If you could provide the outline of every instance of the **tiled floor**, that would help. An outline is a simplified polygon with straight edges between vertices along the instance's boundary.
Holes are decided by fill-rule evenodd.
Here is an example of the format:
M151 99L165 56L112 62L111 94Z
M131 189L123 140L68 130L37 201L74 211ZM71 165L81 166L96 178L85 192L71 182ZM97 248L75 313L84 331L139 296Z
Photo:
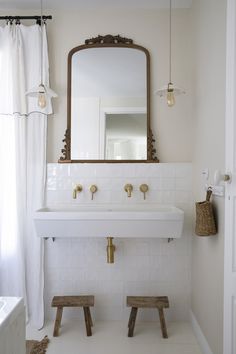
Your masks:
M53 329L53 322L49 322L41 331L34 330L29 325L27 328L27 339L40 339L47 334L51 340L46 354L202 354L195 338L190 324L183 322L172 322L167 325L169 338L164 340L161 336L160 329L157 323L137 323L135 329L134 338L127 338L127 323L119 322L97 322L93 328L93 337L86 337L84 323L76 321L75 319L71 319L62 321L62 326L60 330L60 336L56 338L52 337Z

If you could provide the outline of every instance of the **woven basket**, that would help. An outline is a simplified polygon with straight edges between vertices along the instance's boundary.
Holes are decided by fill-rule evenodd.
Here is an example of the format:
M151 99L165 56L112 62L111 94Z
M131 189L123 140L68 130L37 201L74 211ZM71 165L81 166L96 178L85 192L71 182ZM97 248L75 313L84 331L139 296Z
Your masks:
M206 197L206 201L196 203L196 224L195 231L196 235L201 236L209 236L214 235L217 233L215 220L212 205L210 201L212 191L208 189Z

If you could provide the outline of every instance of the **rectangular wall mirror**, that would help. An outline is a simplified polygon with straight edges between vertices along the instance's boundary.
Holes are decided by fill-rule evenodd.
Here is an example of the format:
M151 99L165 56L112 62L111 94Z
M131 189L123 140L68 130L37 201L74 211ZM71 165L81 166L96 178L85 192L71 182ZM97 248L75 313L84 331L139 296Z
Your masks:
M143 47L133 44L133 40L117 36L106 35L86 40L85 44L72 49L68 57L68 107L67 128L64 141L65 145L59 162L143 162L158 161L154 156L155 152L150 124L150 60L148 51Z

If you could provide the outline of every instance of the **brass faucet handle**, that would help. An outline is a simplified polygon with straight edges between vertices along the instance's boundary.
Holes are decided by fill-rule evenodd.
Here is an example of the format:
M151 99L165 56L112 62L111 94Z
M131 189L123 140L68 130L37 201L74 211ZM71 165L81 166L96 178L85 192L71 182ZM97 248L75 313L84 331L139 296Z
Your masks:
M144 197L144 201L146 198L146 193L149 189L148 185L146 184L141 184L140 187L140 191L143 193Z
M73 199L76 199L77 195L77 193L81 192L83 189L82 185L79 184L75 185L75 186L73 190Z
M81 192L83 189L82 185L81 184L77 184L79 185L76 185L76 190L77 192Z
M91 198L92 201L93 199L94 193L96 193L98 189L99 188L95 185L91 185L90 187L90 191L92 195Z
M127 192L127 196L130 197L131 197L131 192L133 191L133 187L132 184L127 184L124 186L124 190Z

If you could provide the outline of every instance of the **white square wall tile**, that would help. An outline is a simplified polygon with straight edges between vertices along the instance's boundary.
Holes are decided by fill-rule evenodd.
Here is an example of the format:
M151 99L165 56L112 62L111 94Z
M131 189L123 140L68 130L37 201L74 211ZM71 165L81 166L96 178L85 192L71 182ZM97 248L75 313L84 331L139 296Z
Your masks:
M164 191L169 190L173 190L171 191L175 190L176 184L176 180L173 178L162 178L161 181L161 189Z
M145 268L149 266L149 256L145 255L137 255L133 256L129 255L131 256L124 256L122 261L124 265L124 266L127 270L130 267L136 267L138 273L139 269Z
M65 176L63 177L68 177L70 176L71 164L64 164L64 163L62 164L58 163L56 167L56 174L58 177Z
M51 175L49 176L48 176L46 184L46 189L49 191L58 189L57 188L57 179L55 175Z
M57 163L48 163L47 166L47 177L54 176L70 176L70 172L71 164L67 164L61 163L63 164Z
M160 190L162 189L161 182L161 178L157 177L155 178L146 178L148 179L144 182L142 178L142 183L145 183L147 183L149 187L150 193L153 190Z
M123 171L128 168L129 168L129 165L123 164L115 164L117 163L111 164L103 164L103 163L98 166L97 164L96 171L96 176L99 178L106 177L104 178L124 177L125 175Z
M49 177L56 176L57 172L57 164L53 163L48 163L47 166L47 177Z
M113 294L112 297L108 294L97 294L96 297L96 306L103 307L105 308L106 306L111 307L118 307L122 308L123 304L123 298L122 294L118 293L119 294Z
M160 169L161 177L164 178L175 178L175 174L176 168L175 164L165 163L161 163L160 165Z
M114 321L114 317L117 320L122 321L123 319L123 314L122 307L118 306L106 306L102 307L99 306L94 308L94 316L95 320L99 319L101 321L110 321L108 320Z
M86 178L96 177L97 171L95 166L93 165L95 164L80 163L82 164L73 163L75 164L71 164L70 173L71 177L74 178L81 178L88 177Z
M149 254L149 240L147 239L137 239L134 244L133 239L125 239L124 242L124 251L125 255L130 256L130 255L139 256L148 256Z
M149 166L147 172L148 170L148 176L152 178L157 177L158 179L158 177L160 178L161 177L161 173L162 165L161 163L153 163L149 164Z
M124 197L123 192L122 192L119 190L114 190L109 192L111 193L110 196L110 204L122 204Z
M178 203L187 203L191 202L192 198L192 193L188 191L184 191L181 190L173 192L175 193L175 202Z
M57 191L58 190L70 190L72 191L74 187L73 183L70 177L66 176L58 176L56 180Z
M175 177L178 178L184 178L186 177L190 179L191 181L192 175L192 164L190 163L185 163L181 164L176 164L175 167Z
M97 176L96 184L97 182L97 187L98 187L100 191L108 190L111 191L120 191L122 190L124 185L124 181L120 178L112 178L102 177L98 178Z
M148 267L142 267L137 269L137 267L133 266L128 266L130 267L126 267L126 271L123 274L123 281L130 281L132 278L132 281L145 281L150 280L150 268ZM156 278L155 276L155 280L156 282Z
M175 204L175 200L176 194L175 196L175 191L162 191L162 203L167 204Z
M148 203L152 203L156 204L155 203L159 204L163 202L162 191L154 190L147 193L146 198L146 202Z
M182 178L177 178L175 179L176 183L176 190L178 190L191 191L192 189L192 182L190 178L186 177Z
M134 175L136 178L149 177L152 175L152 164L146 163L140 164L133 164L135 169L134 171L135 171Z
M145 281L128 281L124 283L124 295L127 296L152 296L151 293L150 288L151 290L151 283L147 280Z

